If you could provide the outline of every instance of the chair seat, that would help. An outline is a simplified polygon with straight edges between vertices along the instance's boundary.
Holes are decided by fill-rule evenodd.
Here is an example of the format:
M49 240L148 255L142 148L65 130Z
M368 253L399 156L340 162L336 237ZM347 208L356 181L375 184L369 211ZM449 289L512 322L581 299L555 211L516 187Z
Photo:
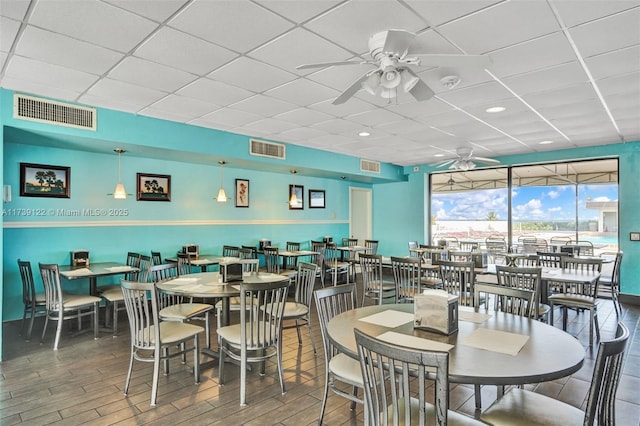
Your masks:
M562 304L580 307L590 308L595 304L595 300L593 297L585 295L569 293L559 293L549 296L548 299L549 301L557 304Z
M72 309L85 306L91 305L95 303L98 303L102 300L98 297L89 295L84 295L64 293L63 296L63 304L65 309Z
M34 300L36 305L44 305L46 302L46 297L45 293L36 293L35 296Z
M420 284L427 287L432 288L438 288L442 286L442 282L441 279L436 278L424 277L420 279Z
M233 324L233 325L221 327L217 330L218 336L222 338L232 346L240 347L241 343L241 333L242 329L240 324ZM246 335L250 336L252 332L256 336L258 327L265 327L264 322L260 320L257 324L247 324ZM247 337L247 350L252 350L255 348L250 343L250 339ZM276 329L272 324L267 325L273 328L271 334L276 334ZM262 348L261 344L258 348ZM252 326L254 329L250 330Z
M482 425L483 423L470 417L448 410L447 413L447 425ZM419 401L414 398L410 398L410 405L412 424L419 425ZM426 411L426 426L436 425L436 414L434 405L428 403L425 405ZM406 399L401 397L398 401L399 418L396 424L405 424L404 411L405 409ZM388 406L388 424L394 424L392 407ZM384 419L381 418L381 423L384 423Z
M170 344L179 342L192 337L197 334L206 331L203 327L187 323L171 321L160 321L160 338L163 344ZM151 333L151 343L155 345L155 338L152 327L147 327L137 332L141 335Z
M309 310L308 306L300 303L294 302L286 302L284 310L284 318L291 318L302 317L308 314Z
M191 303L180 303L178 304L168 306L159 311L159 315L161 319L168 320L181 321L206 312L214 308L211 304Z
M110 302L120 301L124 301L124 296L120 287L121 286L114 286L114 288L110 288L105 290L101 292L101 296Z
M566 426L583 424L585 416L584 412L573 406L537 393L525 390L514 388L497 401L480 415L481 420L493 425L537 426L558 425Z
M329 371L341 381L361 387L365 386L364 385L360 367L359 361L342 353L333 356L329 362Z

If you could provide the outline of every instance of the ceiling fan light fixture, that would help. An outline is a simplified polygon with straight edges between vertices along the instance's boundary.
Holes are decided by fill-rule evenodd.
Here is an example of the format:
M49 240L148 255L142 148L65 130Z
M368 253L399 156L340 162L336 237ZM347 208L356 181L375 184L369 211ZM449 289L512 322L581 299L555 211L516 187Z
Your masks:
M381 92L380 94L383 99L391 99L396 98L397 94L397 92L396 88L392 88L390 89L386 88L382 88Z
M384 71L380 79L380 85L384 88L389 89L393 89L399 86L401 82L401 76L399 72L395 70Z

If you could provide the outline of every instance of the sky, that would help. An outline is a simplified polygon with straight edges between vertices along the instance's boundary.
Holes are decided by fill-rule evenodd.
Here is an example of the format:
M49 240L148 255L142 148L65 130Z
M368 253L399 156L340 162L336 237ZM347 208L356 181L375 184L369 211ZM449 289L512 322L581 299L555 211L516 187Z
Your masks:
M575 221L575 186L571 185L561 186L517 187L512 189L513 221ZM432 194L432 214L441 220L485 220L491 211L497 215L497 220L506 220L508 215L508 205L507 188L503 189L479 190L455 193ZM618 201L617 185L578 185L579 221L598 219L598 210L586 209L586 201Z

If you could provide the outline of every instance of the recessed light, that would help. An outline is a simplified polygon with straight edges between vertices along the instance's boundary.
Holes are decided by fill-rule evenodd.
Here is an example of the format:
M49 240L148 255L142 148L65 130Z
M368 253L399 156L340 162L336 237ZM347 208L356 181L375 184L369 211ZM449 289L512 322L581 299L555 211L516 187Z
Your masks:
M550 140L545 140L540 142L539 143L539 144L544 145L548 144L552 144L554 142Z
M434 157L442 157L445 155L441 153L436 153L438 154L434 154Z
M486 109L486 112L489 113L497 113L502 112L506 110L506 108L501 106L497 106L495 107L491 107Z
M367 131L362 131L357 134L362 137L367 137L371 135L371 133Z

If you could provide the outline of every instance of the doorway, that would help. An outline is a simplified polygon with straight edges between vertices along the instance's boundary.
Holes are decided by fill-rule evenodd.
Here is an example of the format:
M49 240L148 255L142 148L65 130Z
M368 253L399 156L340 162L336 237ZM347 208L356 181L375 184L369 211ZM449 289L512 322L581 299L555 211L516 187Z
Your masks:
M350 226L350 238L357 238L360 244L364 244L364 240L368 239L372 239L372 190L366 188L350 187L350 216L349 220Z

